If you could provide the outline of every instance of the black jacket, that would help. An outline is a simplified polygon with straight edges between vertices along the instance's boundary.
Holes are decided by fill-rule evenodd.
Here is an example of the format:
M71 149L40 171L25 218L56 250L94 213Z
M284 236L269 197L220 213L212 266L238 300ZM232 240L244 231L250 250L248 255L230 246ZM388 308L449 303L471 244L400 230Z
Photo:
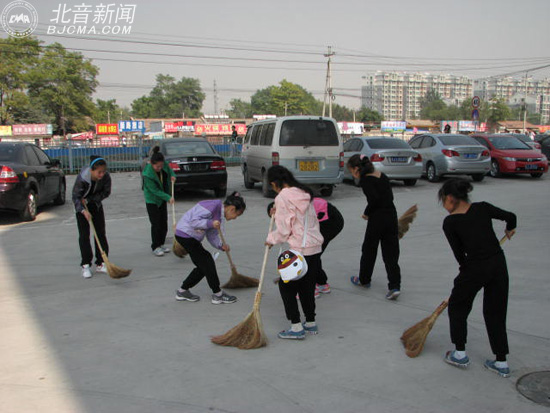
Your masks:
M91 171L90 167L85 167L78 176L75 182L72 193L72 200L75 206L75 209L77 213L84 211L84 207L82 203L82 199L86 199L87 203L94 203L98 206L101 206L101 202L111 194L111 179L109 174L107 171L101 180L95 182L95 186L93 191L90 191L92 185L91 176Z

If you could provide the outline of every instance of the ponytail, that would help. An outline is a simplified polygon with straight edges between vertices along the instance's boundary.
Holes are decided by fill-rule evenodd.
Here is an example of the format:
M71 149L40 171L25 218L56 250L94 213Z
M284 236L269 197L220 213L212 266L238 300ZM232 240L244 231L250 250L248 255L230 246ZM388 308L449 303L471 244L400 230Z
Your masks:
M360 168L360 172L361 176L368 174L373 173L375 170L374 166L368 157L364 155L360 154L355 154L348 160L347 164L347 168Z
M241 196L239 192L235 191L226 198L224 202L224 206L234 206L236 210L237 211L244 212L246 209L246 204L243 197Z
M150 159L150 163L152 164L156 164L160 162L164 162L165 160L165 158L161 151L160 153L160 148L159 146L155 146L153 149L153 152Z
M470 202L468 194L474 189L470 182L464 179L460 178L451 178L444 183L440 189L438 193L438 198L440 202L443 202L446 196L450 195L459 200L467 202Z
M288 169L280 165L276 165L269 168L267 172L267 178L269 183L274 183L277 187L282 189L285 184L291 187L295 187L302 190L310 195L310 201L314 200L313 199L313 193L311 189L305 185L297 181L292 173Z

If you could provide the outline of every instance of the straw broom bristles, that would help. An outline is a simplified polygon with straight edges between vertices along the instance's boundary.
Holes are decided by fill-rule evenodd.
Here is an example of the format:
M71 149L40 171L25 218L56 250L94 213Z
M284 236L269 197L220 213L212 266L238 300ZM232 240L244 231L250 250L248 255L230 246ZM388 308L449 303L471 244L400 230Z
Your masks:
M417 205L415 204L406 211L398 220L398 236L400 240L408 230L411 224L415 218L417 213L418 209Z
M230 264L231 270L231 276L227 283L221 287L224 288L231 289L244 288L257 287L259 284L259 280L251 277L245 276L239 273L238 272L234 264L229 251L226 251L227 256ZM227 245L225 239L221 229L218 229L219 234L221 240L224 245Z
M241 349L253 349L263 347L267 345L267 340L264 331L260 313L260 306L262 294L261 291L263 283L269 250L269 246L266 246L265 249L261 273L258 288L255 297L253 309L245 318L242 322L228 331L223 335L212 337L211 340L214 344L225 346L232 346ZM272 231L274 220L272 216L268 232Z
M172 249L173 254L180 258L184 258L188 253L182 245L176 240L175 236L176 224L175 203L173 203L172 206L172 214L173 226L174 238L173 242ZM172 180L172 197L173 199L175 194L174 187L174 183Z

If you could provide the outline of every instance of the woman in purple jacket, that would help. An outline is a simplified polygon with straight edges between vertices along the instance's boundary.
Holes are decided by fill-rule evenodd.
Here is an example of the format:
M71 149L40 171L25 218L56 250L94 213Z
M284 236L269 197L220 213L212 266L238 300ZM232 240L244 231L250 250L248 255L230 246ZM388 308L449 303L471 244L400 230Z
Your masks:
M214 248L224 251L230 251L229 246L222 243L218 231L223 231L225 220L229 221L237 218L245 211L246 207L244 200L238 192L234 192L223 202L219 200L211 200L201 201L183 215L177 224L175 233L176 239L185 249L196 267L191 272L176 292L176 301L198 301L200 297L191 293L190 289L197 285L205 276L212 291L212 304L229 304L237 301L236 297L228 295L221 289L215 263L211 254L201 245L205 236Z

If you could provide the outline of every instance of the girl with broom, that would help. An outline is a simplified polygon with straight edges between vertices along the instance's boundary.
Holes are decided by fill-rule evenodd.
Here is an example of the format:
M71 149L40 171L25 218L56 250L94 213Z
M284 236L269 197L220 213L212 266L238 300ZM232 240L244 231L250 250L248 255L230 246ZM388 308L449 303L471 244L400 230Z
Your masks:
M370 288L379 243L381 245L382 255L388 278L388 291L385 297L389 300L396 300L400 294L401 282L401 272L398 262L399 258L398 219L396 209L393 202L394 198L389 179L385 174L375 170L374 166L365 155L355 154L348 160L347 166L353 177L358 180L367 199L367 205L362 216L368 222L362 247L359 276L351 276L351 282L355 285Z
M313 200L313 205L319 222L320 232L324 240L322 246L321 256L323 254L329 244L342 230L344 226L344 218L338 209L332 204L322 198L316 197ZM315 290L315 298L320 297L320 294L327 294L331 292L330 283L329 285L327 275L321 265L320 271L317 274ZM274 213L274 204L273 202L268 205L267 210L269 217Z
M143 180L143 187L147 211L151 225L151 235L152 241L151 248L155 256L160 257L171 251L163 246L165 241L168 230L168 224L167 201L171 204L175 203L170 187L170 182L175 182L176 178L172 169L166 161L158 145L153 150L150 161L145 167L142 174Z
M211 298L213 304L228 304L236 302L237 298L226 293L221 289L214 259L211 254L201 245L205 236L214 248L224 251L230 251L229 246L221 242L218 230L224 231L224 223L237 218L243 214L246 208L245 201L238 192L234 192L223 202L219 200L211 200L201 201L183 215L177 224L175 233L176 239L187 251L195 267L176 292L176 300L196 302L201 298L191 293L190 289L197 285L205 276L213 294Z
M304 339L306 332L310 334L318 334L318 329L315 319L315 300L314 295L316 278L321 268L321 256L323 240L319 227L319 222L312 204L313 194L309 188L299 183L288 169L279 165L270 167L267 173L267 178L272 188L276 192L274 217L277 229L268 234L265 244L269 246L287 242L292 250L300 252L306 260L308 269L304 276L298 280L286 283L281 279L278 284L287 317L291 323L290 329L282 331L277 336L282 339ZM305 316L305 322L302 326L301 318L296 297L297 293Z
M95 155L90 156L90 164L82 169L75 182L72 193L72 199L75 207L77 224L79 235L79 244L81 255L81 273L84 278L92 278L91 266L93 258L93 254L90 239L90 224L89 222L92 218L94 226L102 247L107 255L109 246L106 238L105 219L102 201L110 195L111 191L111 179L107 169L107 165L105 159ZM103 273L107 273L107 268L103 261L97 241L95 244L96 260L96 272Z
M470 362L465 350L467 334L467 319L478 291L484 288L483 313L492 351L496 356L496 360L487 360L483 366L503 377L509 377L510 371L506 359L509 350L506 329L506 319L509 281L505 256L492 226L492 219L506 221L505 235L509 240L515 232L516 224L516 215L498 208L486 202L470 203L468 194L472 189L472 185L467 180L454 178L445 182L438 193L439 199L450 215L446 217L443 223L443 230L459 265L459 273L455 280L448 306L451 340L456 350L447 352L444 361L456 367L466 368Z

